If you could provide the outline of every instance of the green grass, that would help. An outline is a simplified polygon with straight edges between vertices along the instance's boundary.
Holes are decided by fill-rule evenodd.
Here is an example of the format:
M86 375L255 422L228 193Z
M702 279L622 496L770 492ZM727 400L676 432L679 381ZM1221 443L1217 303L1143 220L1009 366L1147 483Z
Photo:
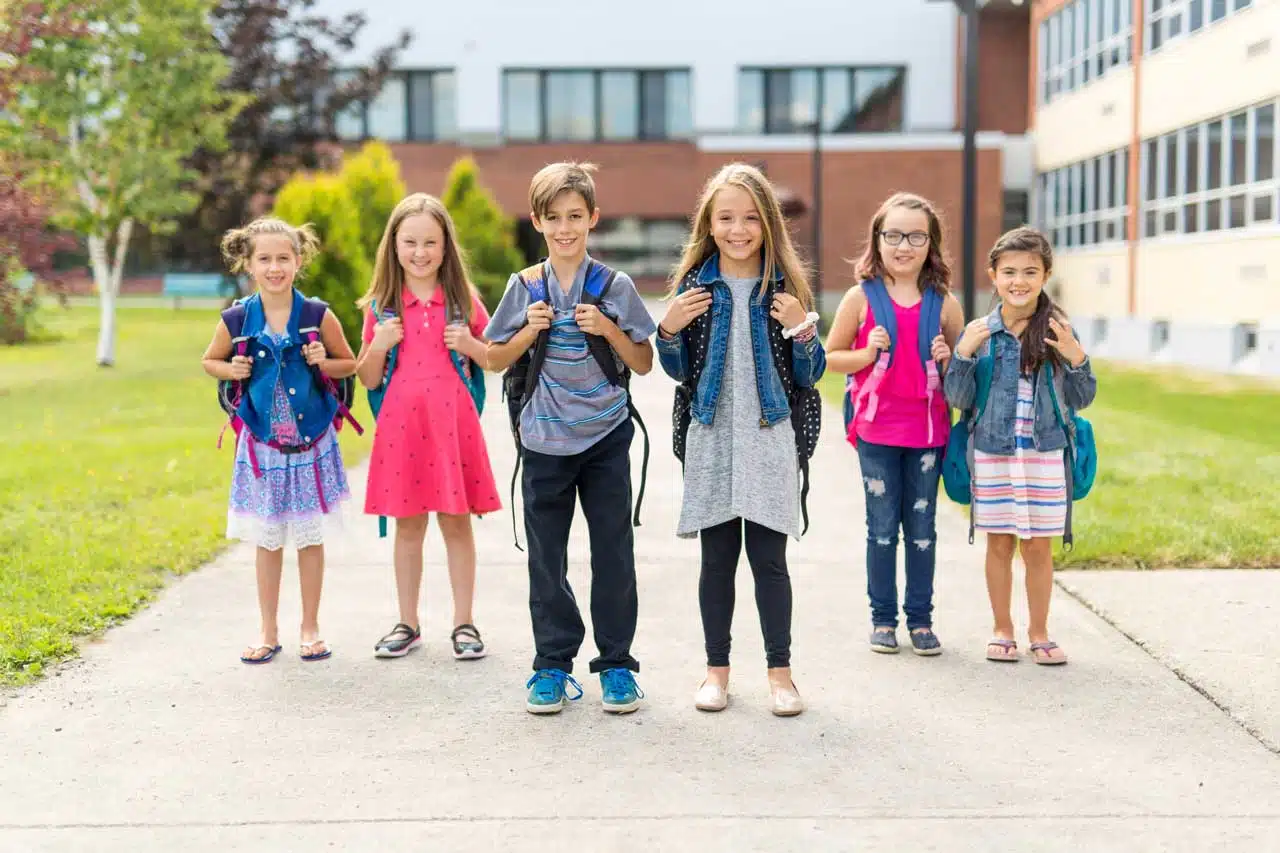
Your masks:
M18 684L35 678L52 662L75 654L74 639L99 631L145 604L173 574L197 568L224 547L226 506L234 436L229 430L221 452L214 445L225 418L216 402L214 382L202 372L199 360L216 323L216 309L138 308L120 308L116 367L102 370L93 364L98 320L95 308L46 309L41 320L62 338L54 343L0 349L0 511L0 684ZM341 435L346 462L355 462L368 450L371 428L361 438L348 428ZM367 428L373 424L361 393L356 418Z
M1069 553L1057 548L1058 565L1077 567L1280 567L1280 429L1280 388L1235 377L1197 375L1178 369L1141 369L1095 364L1100 386L1096 402L1081 414L1093 423L1099 447L1099 476L1089 497L1074 506L1075 546ZM830 401L839 403L845 377L828 372L821 389ZM941 501L956 511L968 510L950 503L943 492Z

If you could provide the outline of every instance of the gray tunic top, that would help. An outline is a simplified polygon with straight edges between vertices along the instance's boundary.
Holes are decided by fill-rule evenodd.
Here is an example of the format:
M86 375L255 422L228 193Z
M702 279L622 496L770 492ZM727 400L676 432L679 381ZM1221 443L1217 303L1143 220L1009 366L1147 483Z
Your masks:
M793 429L789 418L769 427L760 427L761 409L752 354L749 304L759 279L725 279L734 301L721 391L712 425L704 425L695 419L690 422L686 446L683 500L677 535L683 538L695 538L701 530L739 517L800 539L799 465Z

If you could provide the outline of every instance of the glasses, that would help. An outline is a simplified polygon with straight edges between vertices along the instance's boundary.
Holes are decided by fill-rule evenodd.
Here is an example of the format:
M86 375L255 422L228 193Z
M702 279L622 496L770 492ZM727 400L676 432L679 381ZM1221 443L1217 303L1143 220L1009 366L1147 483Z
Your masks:
M881 236L886 243L891 246L899 246L905 238L911 247L920 248L926 246L929 241L929 235L925 232L919 231L915 231L907 233L895 230L882 232Z

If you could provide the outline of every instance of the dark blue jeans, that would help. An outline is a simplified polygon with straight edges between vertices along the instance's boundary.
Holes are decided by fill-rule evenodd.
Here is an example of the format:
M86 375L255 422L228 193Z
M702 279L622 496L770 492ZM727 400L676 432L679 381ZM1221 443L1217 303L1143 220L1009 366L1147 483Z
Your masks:
M932 626L933 590L936 559L936 509L943 448L916 449L879 445L859 440L857 447L866 497L867 523L867 579L873 626L898 627L897 550L899 530L903 533L905 557L906 591L903 606L908 630Z

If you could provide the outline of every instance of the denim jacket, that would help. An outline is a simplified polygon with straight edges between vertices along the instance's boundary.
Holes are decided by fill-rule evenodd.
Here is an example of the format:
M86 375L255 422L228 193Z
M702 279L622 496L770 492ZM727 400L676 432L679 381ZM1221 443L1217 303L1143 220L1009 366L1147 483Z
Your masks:
M246 314L242 334L249 338L249 355L253 357L252 371L237 412L254 437L265 443L272 438L271 414L277 382L283 382L301 440L306 444L318 440L332 422L337 412L337 400L318 385L311 367L306 363L301 351L302 342L299 327L304 297L295 289L288 327L288 340L282 345L275 343L269 335L264 334L266 323L260 296L256 293L245 301Z
M708 349L696 392L690 406L691 416L704 425L712 424L721 388L733 309L732 295L719 270L719 254L715 252L702 263L695 276L687 276L678 288L677 295L692 287L711 288L712 306L702 320L709 316L711 325ZM791 408L773 360L769 330L770 316L771 296L761 300L758 284L753 293L750 309L752 349L763 425L771 426L789 417ZM698 325L697 321L668 340L658 334L657 346L660 362L665 372L677 382L684 382L691 373L689 350ZM790 341L794 380L797 386L813 387L824 373L826 364L825 352L818 336L807 342ZM784 281L779 269L772 280L775 285Z
M1021 372L1021 348L1019 340L1005 327L998 307L986 318L992 335L974 357L953 356L944 377L944 393L950 405L965 412L976 404L976 371L978 356L990 352L998 336L1000 342L993 367L992 384L985 409L974 430L974 448L983 452L1002 455L1013 455L1015 451L1015 427L1018 378ZM1097 382L1087 357L1079 367L1061 367L1055 362L1053 373L1054 387L1065 418L1069 419L1072 412L1088 407L1095 397ZM1034 413L1033 444L1038 451L1050 451L1066 448L1068 438L1056 419L1052 398L1047 387L1046 370L1037 371L1033 389L1033 407Z

